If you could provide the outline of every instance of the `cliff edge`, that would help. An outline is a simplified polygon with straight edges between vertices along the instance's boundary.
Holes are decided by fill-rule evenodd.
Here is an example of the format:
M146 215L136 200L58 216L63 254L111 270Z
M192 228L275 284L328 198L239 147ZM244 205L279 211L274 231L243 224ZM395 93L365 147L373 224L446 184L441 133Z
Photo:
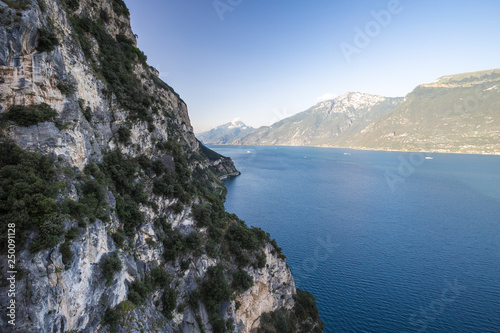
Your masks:
M175 91L158 77L158 72L147 64L147 57L139 50L130 25L128 9L122 0L2 0L0 4L0 152L1 284L0 289L1 331L41 332L323 332L313 295L297 289L281 250L269 234L257 228L251 228L224 209L225 186L221 179L239 174L231 160L208 149L195 138L185 103ZM6 308L15 300L15 311ZM6 279L13 275L16 283L12 284ZM16 297L9 296L13 285Z

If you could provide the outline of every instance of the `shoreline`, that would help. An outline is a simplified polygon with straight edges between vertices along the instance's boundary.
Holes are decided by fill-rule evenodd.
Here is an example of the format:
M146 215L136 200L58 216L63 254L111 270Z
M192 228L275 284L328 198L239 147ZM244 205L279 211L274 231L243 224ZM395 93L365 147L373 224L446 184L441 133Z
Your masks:
M470 155L493 156L500 156L500 152L491 153L487 153L483 152L482 153L476 152L455 152L449 151L449 152L426 150L407 150L385 149L370 148L362 147L364 148L358 147L355 148L353 147L325 146L303 145L243 145L221 144L203 143L204 145L211 146L244 147L286 147L309 148L342 149L348 149L358 151L368 151L391 152L414 153L442 154L449 154Z

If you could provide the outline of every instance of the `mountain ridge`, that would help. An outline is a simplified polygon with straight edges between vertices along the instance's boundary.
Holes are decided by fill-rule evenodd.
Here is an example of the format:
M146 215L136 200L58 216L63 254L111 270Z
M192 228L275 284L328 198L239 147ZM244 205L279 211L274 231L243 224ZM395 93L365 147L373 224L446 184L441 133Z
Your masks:
M421 84L403 98L390 98L356 92L345 93L335 99L318 103L307 110L299 113L268 126L263 126L244 136L225 143L236 145L266 145L309 146L398 151L418 151L450 153L500 154L500 68L481 71L442 76L433 83ZM371 99L373 108L378 102L381 109L374 113L372 109L363 109L363 100L367 101ZM325 115L336 114L336 121L329 120Z
M368 126L364 132L360 132L353 139L351 147L366 149L439 152L450 153L500 154L500 68L491 70L450 75L444 76L433 83L420 85L407 95L403 103L396 109Z
M402 99L385 97L371 94L356 92L348 92L332 100L319 102L307 110L299 113L268 126L261 127L245 136L230 143L235 144L251 145L258 144L262 145L319 146L336 145L340 144L358 128L365 126L376 117L393 109Z

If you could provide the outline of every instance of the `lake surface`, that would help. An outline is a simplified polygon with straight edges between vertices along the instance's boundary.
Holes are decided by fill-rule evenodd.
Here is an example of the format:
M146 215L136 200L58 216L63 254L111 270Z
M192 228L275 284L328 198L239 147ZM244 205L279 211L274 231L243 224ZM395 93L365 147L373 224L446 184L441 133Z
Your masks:
M314 293L327 332L500 332L500 156L457 155L453 154L419 154L294 147L271 147L211 146L215 151L232 158L242 175L226 182L228 190L226 209L236 214L250 225L260 227L269 232L283 249L298 287Z

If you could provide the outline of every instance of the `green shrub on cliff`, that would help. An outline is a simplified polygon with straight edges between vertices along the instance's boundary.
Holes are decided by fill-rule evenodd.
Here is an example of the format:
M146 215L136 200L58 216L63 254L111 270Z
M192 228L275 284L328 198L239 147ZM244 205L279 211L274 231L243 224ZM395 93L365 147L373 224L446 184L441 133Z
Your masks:
M252 287L254 282L252 277L245 271L243 269L239 268L233 274L233 280L232 285L233 289L240 293L241 293L247 290Z
M318 310L314 296L310 293L297 288L297 293L294 297L295 304L292 312L286 312L282 310L262 314L261 319L261 325L257 332L261 333L289 333L298 331L303 332L320 333L324 332L324 325L319 316ZM319 324L314 326L313 323Z
M124 1L122 0L113 0L113 10L117 15L129 17L130 13Z
M105 278L106 282L108 285L112 283L115 273L121 271L122 267L122 266L121 262L116 253L115 251L113 254L105 258L101 261L100 267L104 278Z
M164 293L162 297L163 309L163 313L166 318L170 320L173 318L172 313L175 310L176 306L176 301L177 295L175 289L169 287L165 287Z
M29 126L37 124L41 122L50 121L54 121L54 119L57 115L57 112L53 109L46 103L41 103L41 104L30 106L14 105L9 108L8 112L3 115L3 119L13 121L22 126Z
M59 238L63 233L61 217L53 216L59 211L55 201L58 185L55 179L55 174L52 162L43 154L26 152L9 140L0 139L0 197L0 218L2 222L0 226L0 250L5 251L7 244L8 225L15 225L15 235L16 245L22 246L28 238L29 232L38 231L41 235L36 238L36 243L32 249L37 250L57 245Z
M38 44L36 48L37 51L42 52L49 52L55 49L55 47L59 45L59 41L56 36L53 32L46 29L38 29Z

